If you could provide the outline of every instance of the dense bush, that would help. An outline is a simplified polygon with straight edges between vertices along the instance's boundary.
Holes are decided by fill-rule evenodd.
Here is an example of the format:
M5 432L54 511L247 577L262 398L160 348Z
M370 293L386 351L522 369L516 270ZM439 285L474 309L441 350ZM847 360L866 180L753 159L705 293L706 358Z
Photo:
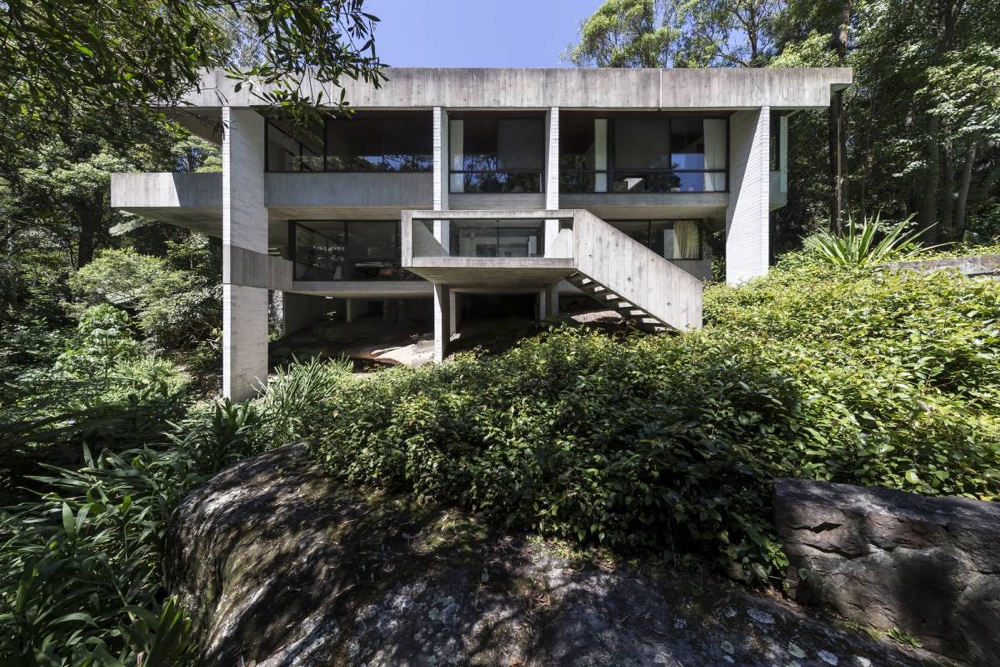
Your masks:
M167 441L119 453L106 449L94 458L87 452L86 465L77 470L50 469L49 475L35 480L43 486L40 497L0 511L0 654L13 665L169 665L194 663L187 618L163 588L162 562L166 522L183 495L238 458L264 450L271 442L267 413L251 403L234 405L229 402L196 408L168 434Z
M798 267L775 270L771 276L738 289L714 286L706 294L707 328L686 336L622 339L561 329L525 342L509 353L493 358L464 357L438 367L357 376L331 369L327 400L306 405L299 421L314 453L336 475L352 481L412 492L419 498L459 504L516 527L615 546L663 549L674 555L705 558L748 577L763 577L783 563L770 524L771 481L778 475L882 485L928 493L963 494L987 499L1000 497L1000 284L947 274L925 276L821 267L800 261Z

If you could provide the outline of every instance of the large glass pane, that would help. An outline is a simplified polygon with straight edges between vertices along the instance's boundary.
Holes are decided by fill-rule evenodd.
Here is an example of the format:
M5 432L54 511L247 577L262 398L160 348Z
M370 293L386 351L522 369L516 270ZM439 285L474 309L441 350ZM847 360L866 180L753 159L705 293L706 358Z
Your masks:
M275 120L269 120L267 126L266 171L283 172L316 171L322 170L323 139L321 126L301 129L295 128Z
M382 148L384 123L380 120L360 119L330 120L326 126L327 146L327 169L334 171L382 171L383 153Z
M544 247L544 222L536 221L504 220L479 221L473 220L453 220L450 225L450 249L452 255L466 257L502 257L509 258L542 256Z
M680 170L703 170L705 166L705 149L703 124L701 119L691 118L674 118L670 120L671 136L671 159L673 168ZM689 189L683 183L680 189L685 190Z
M450 191L454 193L534 193L542 191L542 174L544 167L545 141L544 121L540 118L500 118L476 115L452 119L450 126L450 162L451 168Z
M399 269L400 252L398 242L398 223L386 221L370 222L348 222L347 233L346 274L353 280L362 280L394 277Z
M650 229L651 242L649 247L656 252L667 259L678 260L695 260L701 258L701 237L700 230L696 221L688 220L680 220L676 221L652 221Z
M618 118L614 124L614 163L616 169L632 170L641 169L667 169L671 168L670 157L670 136L668 118Z
M431 171L432 167L432 123L430 115L375 118L369 117L332 120L327 123L326 133L327 143L327 169L333 171L367 171L400 172Z
M560 120L559 136L560 148L560 170L594 170L596 166L595 125L593 118L586 116L575 116L571 114L565 114Z
M424 172L433 170L433 123L430 114L418 117L403 117L396 119L387 119L384 124L383 167L387 171L410 172Z

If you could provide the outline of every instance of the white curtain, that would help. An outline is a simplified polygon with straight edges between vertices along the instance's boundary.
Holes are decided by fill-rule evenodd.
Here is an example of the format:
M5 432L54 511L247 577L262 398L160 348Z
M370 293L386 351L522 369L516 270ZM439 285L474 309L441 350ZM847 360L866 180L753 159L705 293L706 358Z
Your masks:
M709 170L717 169L723 171L715 173L705 172L703 186L705 192L721 192L726 190L726 175L724 171L726 167L727 129L727 119L704 119L704 138L705 152L704 169Z
M465 167L464 164L464 121L460 119L450 120L449 127L449 138L450 168L454 171L463 171ZM462 173L450 174L450 192L455 193L460 193L464 192L465 174Z
M693 221L678 221L674 223L673 236L673 241L674 245L673 254L673 259L698 259L700 252L700 236L697 223Z

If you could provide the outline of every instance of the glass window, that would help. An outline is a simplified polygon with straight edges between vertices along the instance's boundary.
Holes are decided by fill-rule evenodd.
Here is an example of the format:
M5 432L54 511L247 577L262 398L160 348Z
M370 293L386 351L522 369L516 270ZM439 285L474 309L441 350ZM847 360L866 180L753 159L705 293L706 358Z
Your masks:
M655 221L642 220L644 221L616 221L611 224L616 228L662 257L671 260L697 260L702 258L701 234L698 222L693 220Z
M670 120L671 138L671 161L674 169L683 170L703 170L705 166L705 155L703 123L701 119L691 118L675 118ZM681 190L686 189L682 183Z
M432 144L433 138L432 121L429 115L421 116L373 117L356 116L350 119L337 119L328 121L326 128L327 171L362 171L407 172L430 171L432 167L433 153Z
M479 115L468 115L450 120L449 144L451 173L450 190L454 193L514 193L518 192L531 193L541 192L545 155L545 127L543 118L501 118Z
M614 121L614 165L616 169L667 169L671 168L670 155L670 131L668 118L619 118Z
M319 220L292 224L294 254L295 280L373 280L414 279L413 275L401 269L400 254L399 223L395 221L340 221Z

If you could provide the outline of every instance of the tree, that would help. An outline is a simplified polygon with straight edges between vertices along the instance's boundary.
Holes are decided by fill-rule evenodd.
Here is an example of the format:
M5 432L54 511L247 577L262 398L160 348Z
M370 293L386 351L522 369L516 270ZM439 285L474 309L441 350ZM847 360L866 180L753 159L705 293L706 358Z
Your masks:
M322 102L339 107L341 100L307 100L294 83L310 70L320 81L338 83L344 76L378 84L383 78L371 35L377 18L362 11L363 0L317 0L308 2L277 0L101 0L98 4L87 0L9 0L0 4L0 34L5 42L0 50L0 148L6 152L19 149L36 137L44 137L59 131L71 114L118 115L123 108L145 111L174 103L198 81L202 67L227 66L232 77L249 85L254 84L263 104L280 104L300 113ZM248 46L253 55L235 62L230 56L245 50Z
M677 19L681 37L678 41L674 58L674 66L693 67L755 67L764 65L771 54L772 43L770 25L780 9L779 0L670 0L674 9L667 13Z
M670 46L677 35L676 30L666 26L663 17L659 16L654 0L606 0L593 15L581 23L579 44L567 48L562 57L578 66L615 67L666 67L669 61Z

